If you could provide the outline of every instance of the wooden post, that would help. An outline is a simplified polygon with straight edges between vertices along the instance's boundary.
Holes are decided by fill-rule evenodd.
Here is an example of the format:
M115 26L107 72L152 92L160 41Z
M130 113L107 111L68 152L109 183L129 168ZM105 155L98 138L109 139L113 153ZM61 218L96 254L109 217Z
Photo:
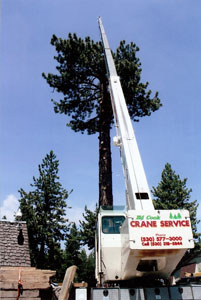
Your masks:
M73 266L69 267L66 271L65 275L61 289L61 291L59 296L59 300L68 300L69 298L70 290L72 286L73 281L75 276L77 267L76 266Z

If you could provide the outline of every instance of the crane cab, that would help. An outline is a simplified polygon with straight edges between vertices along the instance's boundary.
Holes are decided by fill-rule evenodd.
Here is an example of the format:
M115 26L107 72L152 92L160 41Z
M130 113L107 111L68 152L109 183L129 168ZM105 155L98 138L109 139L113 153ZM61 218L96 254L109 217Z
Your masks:
M112 281L116 281L120 278L121 266L121 242L120 229L125 220L126 216L125 208L123 206L119 207L115 206L113 208L101 207L98 215L96 237L96 276L98 283L102 285L102 283L108 281L108 280Z

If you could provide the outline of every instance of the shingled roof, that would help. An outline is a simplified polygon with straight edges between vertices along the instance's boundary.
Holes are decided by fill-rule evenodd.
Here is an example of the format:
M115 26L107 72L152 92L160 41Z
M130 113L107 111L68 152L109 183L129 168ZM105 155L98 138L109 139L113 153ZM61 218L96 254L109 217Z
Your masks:
M20 266L27 267L31 266L29 249L28 236L26 222L12 222L4 220L0 221L0 267L3 266L11 266L16 267Z

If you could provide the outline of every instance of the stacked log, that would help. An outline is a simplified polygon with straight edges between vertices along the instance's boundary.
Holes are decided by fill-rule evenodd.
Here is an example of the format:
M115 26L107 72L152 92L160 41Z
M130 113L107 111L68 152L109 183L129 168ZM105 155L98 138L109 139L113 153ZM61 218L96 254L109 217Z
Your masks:
M41 299L40 295L42 290L48 290L50 287L50 279L56 275L56 271L47 270L43 270L37 269L33 267L0 267L0 300L16 300L18 293L18 285L19 279L21 280L23 291L22 295L20 295L19 299L33 300L37 300Z

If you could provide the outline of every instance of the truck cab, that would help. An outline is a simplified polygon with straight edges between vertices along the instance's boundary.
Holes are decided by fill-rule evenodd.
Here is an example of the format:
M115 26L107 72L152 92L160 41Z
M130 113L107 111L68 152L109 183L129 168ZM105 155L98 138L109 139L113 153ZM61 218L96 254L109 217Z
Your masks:
M121 240L120 231L121 227L125 220L126 214L125 207L123 206L106 207L102 206L99 211L97 223L96 240L96 277L98 282L102 285L102 283L108 281L108 280L112 281L116 281L120 278L121 268Z

